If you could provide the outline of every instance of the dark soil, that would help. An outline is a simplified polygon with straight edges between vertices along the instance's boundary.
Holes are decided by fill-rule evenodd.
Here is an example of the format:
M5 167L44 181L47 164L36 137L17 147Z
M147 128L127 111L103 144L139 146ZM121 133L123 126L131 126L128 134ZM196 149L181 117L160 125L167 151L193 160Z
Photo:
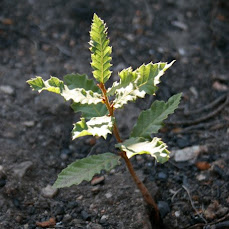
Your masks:
M53 184L59 172L73 161L88 155L112 151L115 140L110 136L106 141L101 139L83 138L73 142L71 138L72 125L80 117L74 114L62 98L48 93L34 93L25 81L38 75L47 79L50 75L60 77L73 72L91 74L89 44L89 32L92 16L95 11L107 24L113 52L113 73L112 80L118 80L117 72L131 65L135 69L143 63L177 60L163 78L156 98L166 100L175 93L184 92L181 106L158 135L166 142L172 152L191 146L205 146L205 150L200 152L194 161L177 162L173 156L166 164L155 164L155 159L137 155L132 161L137 172L159 204L166 228L229 228L229 199L228 195L229 185L229 108L228 103L229 73L229 5L227 0L207 0L203 1L167 0L116 1L98 0L93 1L73 0L66 1L56 0L37 1L33 0L8 1L2 0L0 4L0 221L0 229L19 228L24 229L39 228L35 222L43 222L55 218L56 228L129 229L151 228L141 194L137 189L126 169L124 164L105 176L104 182L95 186L85 182L78 186L59 190L56 194L49 197L42 192L45 187ZM127 106L125 110L117 114L118 124L123 138L127 137L128 133L141 109L147 109L154 98L149 97ZM197 110L219 99L223 98L215 104L203 110ZM196 166L196 162L207 162L207 168Z

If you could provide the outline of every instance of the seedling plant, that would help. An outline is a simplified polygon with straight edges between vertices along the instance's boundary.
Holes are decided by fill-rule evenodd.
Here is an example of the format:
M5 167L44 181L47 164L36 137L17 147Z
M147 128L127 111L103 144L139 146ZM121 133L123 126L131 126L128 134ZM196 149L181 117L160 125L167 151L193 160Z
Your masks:
M167 102L161 101L154 101L149 109L142 111L139 116L137 121L130 134L129 139L123 140L120 136L115 115L115 111L124 107L128 102L132 102L139 98L144 98L147 94L154 95L158 89L158 85L161 77L167 69L171 67L174 61L168 64L164 62L144 64L135 70L130 67L118 73L120 78L118 82L114 82L110 88L107 88L105 84L111 76L111 55L112 51L107 34L106 24L94 13L90 34L91 65L93 69L93 76L97 82L97 84L85 74L69 74L64 76L63 81L55 77L51 77L45 81L40 76L31 79L26 82L35 90L40 92L45 90L62 95L66 101L70 100L72 109L76 112L81 112L82 117L79 121L75 123L72 132L72 138L75 139L84 136L89 135L102 137L106 139L107 135L113 133L117 141L116 148L119 149L116 154L109 152L97 155L92 155L76 161L71 164L60 173L54 185L57 188L67 187L80 184L83 181L90 181L95 174L99 174L102 170L109 171L119 164L122 158L141 193L145 201L153 210L152 216L155 225L159 225L161 221L159 211L156 203L145 186L138 177L133 168L130 158L136 155L143 154L148 154L155 158L158 163L165 163L169 158L169 152L166 144L159 138L151 136L157 133L162 126L165 119L177 108L181 98L181 94L177 94L171 97Z

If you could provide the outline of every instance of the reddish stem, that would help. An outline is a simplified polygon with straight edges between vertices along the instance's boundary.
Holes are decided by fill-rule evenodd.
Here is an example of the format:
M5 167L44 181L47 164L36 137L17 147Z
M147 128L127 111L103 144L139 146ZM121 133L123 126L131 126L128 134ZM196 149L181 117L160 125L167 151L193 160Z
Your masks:
M157 205L155 201L152 197L148 190L141 180L139 178L134 170L133 166L126 154L126 152L122 151L121 150L120 155L124 160L129 171L132 177L138 188L141 192L144 200L150 208L150 214L152 215L153 221L153 223L151 220L152 225L156 226L157 228L162 225L161 220L160 213ZM106 89L104 84L102 83L101 83L98 85L101 90L103 94L103 100L109 112L110 117L111 116L114 116L114 108L110 103L106 93ZM114 123L113 128L113 132L116 138L116 139L119 143L123 142L120 136L116 123Z

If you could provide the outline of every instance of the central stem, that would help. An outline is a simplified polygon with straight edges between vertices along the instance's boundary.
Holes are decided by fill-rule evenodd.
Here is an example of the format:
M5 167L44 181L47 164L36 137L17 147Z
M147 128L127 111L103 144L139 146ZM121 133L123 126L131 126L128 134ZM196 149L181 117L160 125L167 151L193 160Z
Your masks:
M148 190L141 180L140 180L135 171L131 162L124 151L120 151L120 155L124 160L129 171L132 177L138 188L141 192L144 199L150 209L150 214L153 218L153 222L151 221L152 224L157 227L161 225L161 221L160 214L158 207L155 201L152 197ZM113 105L111 105L109 100L107 96L105 85L101 83L98 85L102 92L103 96L103 101L107 108L110 116L114 117L114 109ZM116 138L116 139L119 143L123 142L120 136L118 128L116 124L116 122L114 122L113 127L113 132Z

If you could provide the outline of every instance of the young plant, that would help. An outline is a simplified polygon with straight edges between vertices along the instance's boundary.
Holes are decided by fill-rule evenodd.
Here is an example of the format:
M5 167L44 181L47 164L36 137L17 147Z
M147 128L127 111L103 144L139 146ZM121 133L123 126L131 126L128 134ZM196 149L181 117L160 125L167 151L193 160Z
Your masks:
M161 101L154 101L149 109L144 111L140 114L138 119L130 134L130 139L121 140L115 116L115 111L121 108L129 102L134 101L138 98L144 98L146 94L153 95L156 93L161 77L167 69L171 67L174 61L168 64L162 62L154 64L150 63L146 65L144 64L135 70L130 67L119 72L120 82L114 82L112 87L107 89L105 84L109 79L111 75L111 55L112 49L109 45L109 40L107 37L107 29L105 23L94 13L90 34L91 65L93 69L93 75L98 83L97 85L93 80L88 79L87 75L73 74L66 75L62 81L55 77L45 81L39 76L27 81L30 86L35 90L39 92L45 90L59 94L67 100L72 100L71 108L76 112L81 112L82 115L81 120L74 124L72 135L73 139L88 135L98 136L106 139L107 135L113 133L117 140L118 144L114 145L120 150L115 154L109 152L98 155L92 155L72 163L59 174L54 186L58 188L67 187L80 184L83 181L90 181L94 175L100 173L102 169L108 171L120 164L120 159L124 159L125 163L137 186L140 190L146 203L153 209L153 216L155 224L159 225L161 221L158 208L154 200L145 186L137 176L131 163L130 158L139 154L148 154L155 158L157 162L164 163L169 159L169 152L165 143L160 139L156 137L152 137L162 126L164 120L177 108L181 98L181 94L177 94L171 97L167 102Z

